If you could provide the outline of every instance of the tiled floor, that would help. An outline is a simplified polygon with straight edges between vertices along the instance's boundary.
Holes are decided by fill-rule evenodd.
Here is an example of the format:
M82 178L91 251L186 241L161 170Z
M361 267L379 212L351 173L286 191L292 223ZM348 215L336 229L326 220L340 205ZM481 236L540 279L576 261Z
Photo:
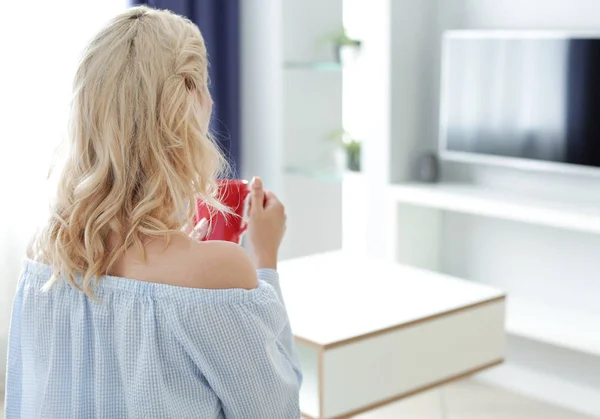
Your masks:
M442 399L438 390L433 390L359 416L355 419L499 419L591 419L590 417L572 412L474 381L466 379L444 387ZM442 415L441 405L443 399L446 408L446 416Z
M435 390L421 394L356 417L355 419L593 419L587 416L575 413L495 388L487 386L471 380L465 380L446 386L443 392L447 415L443 417L441 412L439 392ZM0 393L0 419L4 419L2 402L4 398Z

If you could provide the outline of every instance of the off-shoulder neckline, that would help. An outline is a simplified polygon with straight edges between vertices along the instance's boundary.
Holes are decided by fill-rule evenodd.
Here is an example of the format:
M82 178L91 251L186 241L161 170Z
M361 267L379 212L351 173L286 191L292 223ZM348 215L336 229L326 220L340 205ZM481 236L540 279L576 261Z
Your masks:
M141 297L170 298L186 300L191 299L211 303L241 303L255 301L269 296L273 291L272 285L269 281L276 280L277 275L272 272L259 270L259 283L257 288L249 290L239 288L223 289L193 288L161 283L150 282L129 278L110 275L103 276L99 281L94 295L100 298L108 293L128 293L137 295ZM53 268L47 264L27 258L24 262L23 274L21 280L26 282L26 284L41 288L53 275ZM56 283L53 287L69 287L76 289L68 282L63 280Z

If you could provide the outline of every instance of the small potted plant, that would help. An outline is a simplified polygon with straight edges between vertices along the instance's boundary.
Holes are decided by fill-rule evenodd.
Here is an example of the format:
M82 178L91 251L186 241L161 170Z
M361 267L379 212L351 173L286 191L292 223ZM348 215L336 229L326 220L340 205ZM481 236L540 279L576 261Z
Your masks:
M339 63L343 63L346 59L355 57L360 49L362 42L359 40L349 37L345 28L343 28L326 39L333 44L334 54L335 61Z
M349 171L360 172L361 168L361 143L357 140L352 137L349 141L344 143L345 148L347 156L347 167Z
M345 170L357 172L361 171L361 166L360 162L361 158L361 142L344 130L339 130L331 134L329 138L339 147L339 150L343 151L343 165Z

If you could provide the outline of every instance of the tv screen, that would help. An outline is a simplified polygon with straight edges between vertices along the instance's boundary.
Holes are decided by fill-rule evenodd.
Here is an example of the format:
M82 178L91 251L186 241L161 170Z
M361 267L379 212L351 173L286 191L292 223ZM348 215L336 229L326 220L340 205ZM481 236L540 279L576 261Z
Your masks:
M486 159L497 162L523 161L561 163L591 167L600 167L600 37L548 33L475 31L471 32L450 32L445 35L442 69L441 122L440 144L442 157Z

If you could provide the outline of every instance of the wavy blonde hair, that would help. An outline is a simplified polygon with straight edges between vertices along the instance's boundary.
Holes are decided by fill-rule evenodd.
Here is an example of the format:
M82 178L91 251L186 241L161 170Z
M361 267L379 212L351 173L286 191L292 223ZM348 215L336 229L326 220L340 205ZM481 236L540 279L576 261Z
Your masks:
M59 180L56 199L49 222L37 238L34 253L53 267L54 273L46 288L50 287L58 277L64 277L91 297L93 281L105 275L124 252L133 245L143 250L145 241L150 238L162 237L169 240L170 235L192 226L198 197L216 210L225 210L217 198L216 177L226 169L225 160L207 131L213 102L208 91L207 57L205 44L198 28L191 21L167 11L157 10L141 6L132 8L114 18L88 45L75 77L70 129L71 148ZM118 237L118 246L111 245L111 237Z

